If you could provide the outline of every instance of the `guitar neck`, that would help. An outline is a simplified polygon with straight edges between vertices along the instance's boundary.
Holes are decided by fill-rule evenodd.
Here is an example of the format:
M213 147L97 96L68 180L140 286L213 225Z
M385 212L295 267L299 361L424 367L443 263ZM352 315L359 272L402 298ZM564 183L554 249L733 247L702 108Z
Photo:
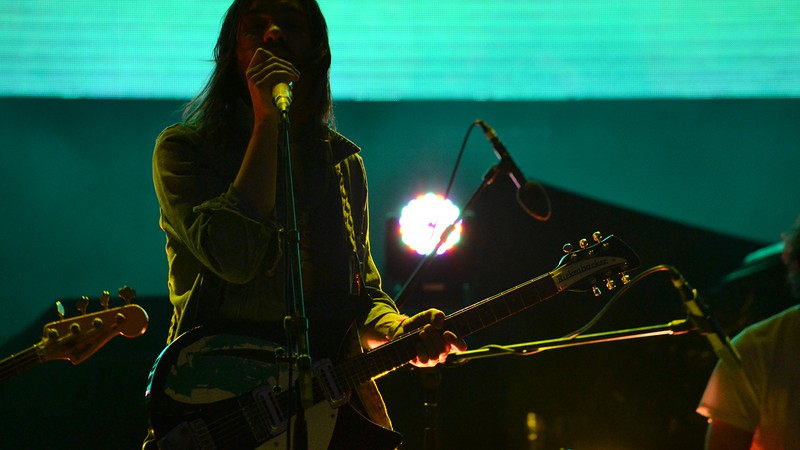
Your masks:
M446 317L444 328L452 331L460 337L465 337L477 332L556 295L560 291L551 274L548 273L469 306ZM354 387L370 379L383 375L404 365L416 356L417 330L405 334L362 355L343 362L335 370L337 379L343 386Z
M3 382L25 371L41 364L43 361L40 356L36 345L15 354L10 356L0 361L0 382Z
M549 273L533 279L495 295L450 315L446 319L445 329L453 331L456 335L465 337L484 329L554 296L559 292L558 287Z

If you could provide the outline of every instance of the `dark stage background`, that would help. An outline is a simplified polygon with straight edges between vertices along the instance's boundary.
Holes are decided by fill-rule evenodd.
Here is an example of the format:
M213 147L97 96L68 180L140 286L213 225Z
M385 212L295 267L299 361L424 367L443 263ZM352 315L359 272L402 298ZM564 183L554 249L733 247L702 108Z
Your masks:
M405 102L336 104L340 130L361 144L370 175L373 249L390 291L403 280L389 266L393 244L386 225L409 195L444 188L464 132L471 121L481 117L494 126L527 176L545 182L553 204L553 219L543 223L526 216L516 204L511 184L502 177L480 196L469 219L457 274L446 259L437 260L432 268L453 283L447 295L420 294L407 304L407 311L435 305L450 312L551 270L562 255L561 246L597 231L622 237L640 256L643 268L659 264L676 265L707 300L729 333L783 308L788 303L776 254L768 257L753 275L725 284L721 282L748 254L777 241L779 232L788 228L798 212L798 190L788 189L798 166L798 100L653 100L565 102ZM50 361L0 385L0 448L137 448L145 424L144 389L150 366L163 345L170 310L166 296L166 264L150 172L151 147L159 130L178 119L179 101L0 99L0 135L7 160L0 172L6 204L3 227L0 355L10 355L38 342L43 324L55 319L54 301L63 300L72 316L77 297L91 296L90 312L98 309L98 293L128 284L140 293L136 301L151 315L148 333L135 339L116 338L80 366ZM473 361L461 367L441 369L439 430L444 449L531 449L525 418L533 411L544 425L540 448L631 449L701 448L704 421L693 411L716 359L703 338L693 334L594 345L546 352L526 358L505 357ZM587 322L603 303L588 294L566 293L469 338L470 347L556 338ZM660 324L683 317L682 305L665 274L646 279L619 302L594 331ZM379 380L397 429L406 435L405 449L421 449L425 424L420 370L402 369ZM471 137L453 198L466 200L495 159L481 135Z

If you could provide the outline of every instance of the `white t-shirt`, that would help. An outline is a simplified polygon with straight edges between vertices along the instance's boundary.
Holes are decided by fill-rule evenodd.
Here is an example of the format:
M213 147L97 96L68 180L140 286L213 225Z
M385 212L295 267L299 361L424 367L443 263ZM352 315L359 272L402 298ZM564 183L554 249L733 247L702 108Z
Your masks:
M755 432L751 449L800 449L800 304L744 329L732 342L742 355L742 368L732 368L723 362L718 362L711 376L697 411L701 415L722 420L745 430Z

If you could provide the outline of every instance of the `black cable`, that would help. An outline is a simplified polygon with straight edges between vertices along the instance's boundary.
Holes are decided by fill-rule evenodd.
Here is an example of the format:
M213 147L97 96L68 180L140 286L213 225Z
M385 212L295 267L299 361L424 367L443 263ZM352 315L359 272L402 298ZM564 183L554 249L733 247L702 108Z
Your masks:
M452 172L445 193L445 199L449 198L450 192L454 183L455 177L465 150L466 144L471 133L474 127L480 123L480 120L474 120L468 128L466 132L463 140Z
M407 291L416 283L418 274L420 273L423 267L430 263L432 259L436 257L436 253L444 242L445 233L451 233L449 227L445 229L440 237L439 241L430 254L426 255L421 259L404 284L394 296L397 307L402 308L407 300L408 296ZM468 139L474 127L480 123L480 120L475 120L468 128L464 137L445 192L444 198L448 199L461 161L465 150ZM463 219L465 210L462 210L452 224L454 224ZM437 216L437 221L432 228L434 231L439 220Z

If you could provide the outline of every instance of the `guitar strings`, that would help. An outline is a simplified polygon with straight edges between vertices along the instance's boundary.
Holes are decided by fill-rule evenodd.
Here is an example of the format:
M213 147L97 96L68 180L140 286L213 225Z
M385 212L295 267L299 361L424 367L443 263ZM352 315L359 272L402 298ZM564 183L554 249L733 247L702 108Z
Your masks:
M478 331L539 303L557 294L557 288L541 283L542 279L547 278L551 274L545 274L528 282L474 304L456 313L448 319L458 335L466 336ZM347 387L353 387L372 378L377 378L383 375L403 366L414 357L413 347L401 344L393 355L388 348L365 354L363 358L356 358L345 362L334 368L334 373L337 379L344 380ZM383 373L376 374L375 366L385 368ZM412 343L410 335L407 342ZM468 316L470 312L473 317Z
M40 359L35 347L32 347L17 354L11 356L0 362L4 367L0 371L0 382L24 371L28 368L35 366L40 360Z

